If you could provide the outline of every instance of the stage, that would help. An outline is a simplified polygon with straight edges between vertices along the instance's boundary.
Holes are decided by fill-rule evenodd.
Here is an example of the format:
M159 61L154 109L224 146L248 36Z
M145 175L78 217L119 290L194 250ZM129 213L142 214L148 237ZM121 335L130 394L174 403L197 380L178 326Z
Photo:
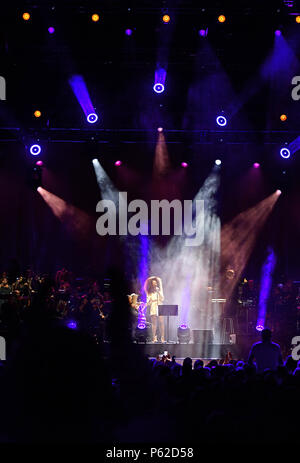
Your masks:
M166 350L171 356L175 355L177 359L182 358L189 357L193 359L223 359L229 351L232 355L233 359L237 360L240 359L247 360L251 345L259 340L259 336L253 335L238 336L238 343L234 344L200 343L134 343L135 348L144 354L152 358L164 353Z

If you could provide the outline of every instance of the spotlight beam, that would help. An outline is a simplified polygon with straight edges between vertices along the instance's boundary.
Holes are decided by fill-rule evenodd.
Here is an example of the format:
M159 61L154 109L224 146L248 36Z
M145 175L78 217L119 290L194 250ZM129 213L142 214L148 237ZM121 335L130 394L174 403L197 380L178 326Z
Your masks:
M258 306L258 317L256 327L260 326L265 327L265 322L267 311L267 305L271 290L273 273L276 265L276 257L273 249L269 248L268 251L268 255L263 265L261 275L260 290Z
M91 101L87 87L85 81L81 75L74 75L69 79L69 83L75 96L81 107L86 117L86 118L91 117L92 114L95 114L98 119L98 117L95 113L95 110ZM95 119L92 123L97 121Z
M280 195L275 192L255 206L239 214L229 223L223 226L221 234L221 266L222 270L221 283L221 288L222 296L229 301L236 285L239 280L252 252L260 232L273 209ZM229 266L235 270L235 278L231 279L227 278L225 269Z
M41 196L50 208L55 216L65 225L68 231L77 235L81 238L86 237L87 233L89 233L93 226L93 221L88 214L72 205L61 198L41 187L38 187L37 191Z

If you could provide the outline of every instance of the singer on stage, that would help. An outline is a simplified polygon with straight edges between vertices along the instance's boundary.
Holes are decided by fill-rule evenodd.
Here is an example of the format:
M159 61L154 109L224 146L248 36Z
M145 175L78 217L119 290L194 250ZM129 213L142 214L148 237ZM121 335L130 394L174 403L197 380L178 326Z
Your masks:
M153 342L157 342L157 333L158 323L159 321L159 326L161 338L161 342L165 342L164 335L164 316L158 316L158 305L162 303L164 299L163 291L162 282L161 278L154 276L148 278L145 282L144 287L147 297L147 305L149 306L152 326L152 338Z

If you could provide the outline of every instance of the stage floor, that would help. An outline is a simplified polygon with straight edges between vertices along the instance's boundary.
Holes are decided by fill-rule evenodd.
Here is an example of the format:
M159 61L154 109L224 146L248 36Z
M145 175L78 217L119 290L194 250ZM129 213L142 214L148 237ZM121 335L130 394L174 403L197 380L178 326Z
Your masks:
M164 353L167 351L171 356L175 355L178 358L190 357L194 359L219 359L224 358L228 352L231 352L234 358L239 358L240 356L238 346L233 344L197 344L191 343L187 344L181 343L134 343L137 349L152 358Z

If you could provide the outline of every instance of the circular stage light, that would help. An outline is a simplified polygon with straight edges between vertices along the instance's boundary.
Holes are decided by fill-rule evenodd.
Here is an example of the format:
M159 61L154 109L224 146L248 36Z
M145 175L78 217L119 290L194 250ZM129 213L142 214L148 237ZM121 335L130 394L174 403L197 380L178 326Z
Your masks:
M187 168L188 167L188 163L184 162L182 162L181 165L183 168Z
M132 34L132 29L127 29L126 28L125 33L127 36L131 36Z
M37 144L34 144L30 146L30 151L31 155L35 156L40 154L41 152L41 146Z
M218 20L220 23L224 23L226 21L226 17L223 15L219 15Z
M149 328L145 323L141 322L142 323L139 323L135 330L135 338L136 342L145 343L149 340L150 340L150 332Z
M100 19L98 14L93 14L91 18L93 22L98 22L99 20Z
M154 83L153 90L157 93L162 93L164 90L164 85L161 83L156 83L155 85Z
M36 165L40 167L44 166L43 165L43 161L41 160L40 160L36 162Z
M285 147L280 149L280 154L282 158L287 159L291 156L291 153L289 149Z
M121 160L117 160L115 163L115 166L121 166L122 165L122 161Z
M223 163L222 162L220 159L216 159L218 160L215 160L215 164L218 166L219 166Z
M190 329L186 324L183 324L179 326L177 330L177 335L179 343L189 343L191 338L191 334Z
M285 114L281 114L280 117L281 122L282 121L286 121L287 119L287 115Z
M48 28L48 30L49 34L53 34L55 32L55 28L51 26L51 27Z
M199 36L204 37L208 36L207 35L207 30L201 29L198 31Z
M225 116L219 115L221 116L217 116L216 121L219 126L226 126L227 122L227 120Z
M253 165L254 168L256 169L260 167L260 164L257 162L256 161Z
M92 124L96 122L97 122L98 118L98 115L95 113L90 113L87 117L87 121Z
M68 320L66 324L66 326L70 329L76 330L77 328L77 322L73 320Z
M281 35L281 31L280 30L276 30L275 33L276 36L280 36Z
M170 22L170 16L168 14L164 14L162 19L165 24L166 22L166 24Z
M163 128L162 127L158 127L157 131L159 132L163 132Z
M298 14L295 19L298 24L300 23L300 17Z
M279 189L277 189L276 192L277 195L281 195L282 193L283 192Z
M263 331L264 327L263 325L259 324L256 326L256 330L260 332Z
M24 21L26 21L30 20L30 14L28 12L24 12L26 13L23 13L22 17Z
M34 116L37 118L41 117L41 111L37 110L35 111L34 112Z

